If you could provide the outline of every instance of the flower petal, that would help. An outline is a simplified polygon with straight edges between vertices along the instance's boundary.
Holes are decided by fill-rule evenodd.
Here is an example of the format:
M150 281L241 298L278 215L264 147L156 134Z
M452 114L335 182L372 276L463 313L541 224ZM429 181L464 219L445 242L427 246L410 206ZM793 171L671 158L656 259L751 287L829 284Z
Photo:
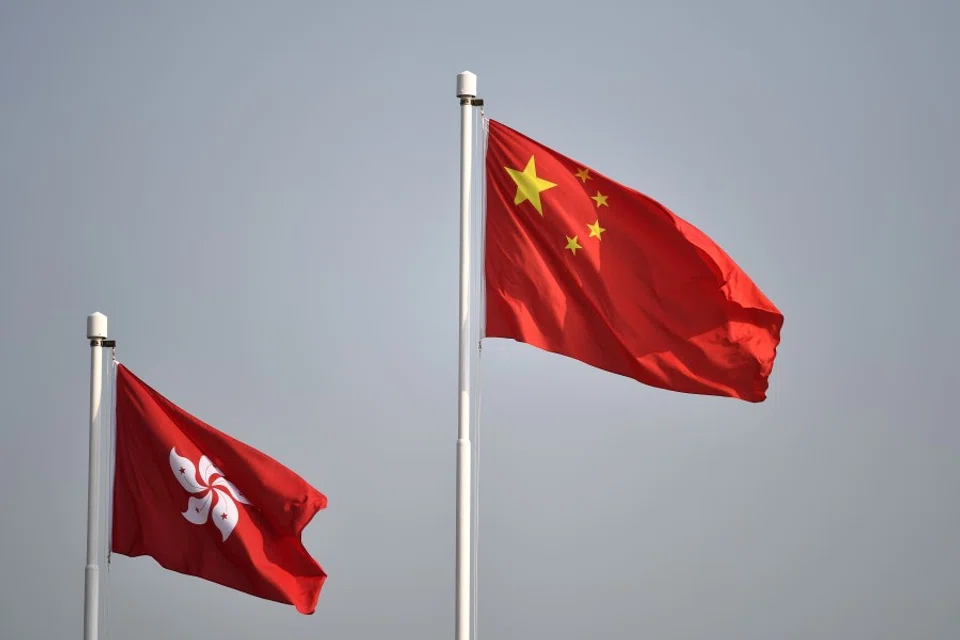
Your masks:
M222 475L213 482L213 486L225 487L236 500L244 504L251 504L249 500L245 497L233 483L225 479Z
M207 521L212 502L212 492L208 490L204 495L199 498L195 497L190 497L188 503L188 508L182 515L189 521L195 524L202 525Z
M170 450L169 461L173 473L185 490L191 493L200 493L207 488L197 483L196 468L188 458L177 455L175 447Z
M238 509L232 498L224 491L220 489L214 489L217 495L217 502L213 510L212 518L213 522L221 532L223 541L225 541L231 534L238 522L239 516Z
M210 478L215 474L223 475L223 473L204 455L200 457L199 466L199 472L204 483L208 486L210 485Z

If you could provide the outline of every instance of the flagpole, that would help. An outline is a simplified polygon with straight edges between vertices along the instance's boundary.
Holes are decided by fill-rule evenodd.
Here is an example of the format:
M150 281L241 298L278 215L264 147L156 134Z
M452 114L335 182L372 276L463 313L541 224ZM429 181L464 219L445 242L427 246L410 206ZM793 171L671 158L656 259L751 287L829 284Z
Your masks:
M84 640L98 640L99 587L98 551L99 547L99 518L100 444L101 432L100 409L102 385L102 349L107 336L108 318L97 311L87 317L87 336L90 341L91 351L89 457L88 478L87 546L86 555L84 613Z
M457 74L457 94L461 107L461 147L460 204L460 294L459 298L460 320L459 347L459 414L457 448L456 529L456 577L455 640L470 640L471 570L471 521L472 511L470 417L470 355L471 333L470 310L471 256L471 197L473 121L477 80L476 75L468 71Z

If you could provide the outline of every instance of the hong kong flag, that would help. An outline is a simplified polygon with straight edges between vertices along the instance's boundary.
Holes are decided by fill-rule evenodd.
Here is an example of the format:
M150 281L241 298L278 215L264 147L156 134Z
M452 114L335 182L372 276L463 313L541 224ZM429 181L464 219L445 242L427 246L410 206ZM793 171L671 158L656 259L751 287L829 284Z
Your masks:
M167 569L200 578L265 599L293 605L302 614L313 614L327 574L301 544L301 531L327 502L326 497L289 469L263 453L228 436L185 412L140 380L123 365L118 365L116 391L116 454L113 505L112 551L129 557L150 556Z

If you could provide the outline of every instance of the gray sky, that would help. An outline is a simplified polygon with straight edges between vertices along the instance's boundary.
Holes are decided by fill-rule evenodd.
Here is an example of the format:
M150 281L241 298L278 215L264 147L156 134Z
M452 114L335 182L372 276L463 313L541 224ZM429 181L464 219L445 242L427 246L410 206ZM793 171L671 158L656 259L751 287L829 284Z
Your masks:
M455 73L475 71L488 115L659 200L709 234L736 259L786 315L783 339L766 404L662 392L514 342L486 342L482 363L479 631L482 638L650 637L660 640L929 639L960 637L959 434L951 396L960 385L957 362L960 130L957 125L960 6L954 2L628 2L342 3L58 3L37 1L0 3L0 329L6 342L0 377L1 434L0 637L14 639L81 636L87 459L88 352L83 321L95 309L107 313L122 362L180 406L297 470L331 500L306 531L303 541L330 574L315 616L163 570L150 559L113 558L105 629L111 638L450 638L453 632L454 473L457 402L458 127Z

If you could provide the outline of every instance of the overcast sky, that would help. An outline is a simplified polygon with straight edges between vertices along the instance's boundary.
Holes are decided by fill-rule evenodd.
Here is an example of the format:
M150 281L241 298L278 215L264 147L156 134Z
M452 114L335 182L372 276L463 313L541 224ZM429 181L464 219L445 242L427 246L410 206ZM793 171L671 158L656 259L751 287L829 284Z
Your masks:
M941 640L960 636L960 430L953 400L958 388L960 239L959 3L938 1L514 2L106 2L84 3L0 1L0 302L2 439L0 443L0 636L9 640L81 637L85 551L89 360L84 317L97 309L108 315L120 360L185 410L280 460L329 496L329 506L307 528L303 542L330 574L314 616L162 569L149 558L113 557L105 590L104 638L169 638L452 638L453 631L455 442L457 414L459 116L454 77L465 68L476 72L488 115L666 204L725 248L785 314L783 339L765 404L660 391L518 343L489 340L483 349L480 439L479 638L654 638L658 640L885 639Z

